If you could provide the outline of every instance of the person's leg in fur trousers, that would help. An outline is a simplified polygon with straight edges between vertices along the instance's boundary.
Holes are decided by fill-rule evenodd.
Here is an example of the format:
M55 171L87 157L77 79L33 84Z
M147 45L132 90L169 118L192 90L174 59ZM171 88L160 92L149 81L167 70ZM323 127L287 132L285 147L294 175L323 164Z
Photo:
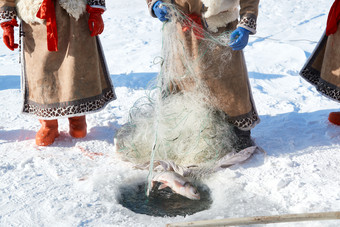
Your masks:
M255 144L251 138L251 131L249 130L245 131L241 130L238 128L234 126L234 130L235 134L237 137L237 141L235 141L235 145L234 146L237 152L242 150L248 147L254 146L254 144Z
M82 138L86 136L87 134L87 127L86 120L85 116L81 116L79 117L74 117L68 118L69 122L69 129L70 127L69 134L73 137L78 138Z
M56 120L39 120L39 121L41 124L42 125L39 131L37 132L36 137L36 144L40 146L47 146L52 144L59 135L58 128L58 121Z
M340 126L340 112L332 112L330 113L328 118L331 123L335 124Z

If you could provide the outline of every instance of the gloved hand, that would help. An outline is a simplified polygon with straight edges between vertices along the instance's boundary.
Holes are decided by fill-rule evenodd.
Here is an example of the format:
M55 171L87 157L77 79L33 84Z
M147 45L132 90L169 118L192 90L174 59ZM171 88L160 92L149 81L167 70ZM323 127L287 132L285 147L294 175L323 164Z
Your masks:
M239 27L236 29L231 33L229 46L232 47L233 50L242 50L248 43L248 42L250 31L242 27Z
M168 8L165 6L160 5L164 2L160 1L157 1L153 6L152 8L154 13L157 17L159 20L163 22L168 21L168 19L166 18L168 11L167 13Z
M14 26L18 26L16 19L13 18L11 21L1 23L1 26L3 30L3 41L8 48L13 51L14 51L14 49L18 48L18 44L14 43Z
M100 8L95 8L88 5L86 7L87 12L90 14L88 22L89 29L91 33L91 36L96 36L102 33L104 29L104 23L101 15L104 13L104 9Z

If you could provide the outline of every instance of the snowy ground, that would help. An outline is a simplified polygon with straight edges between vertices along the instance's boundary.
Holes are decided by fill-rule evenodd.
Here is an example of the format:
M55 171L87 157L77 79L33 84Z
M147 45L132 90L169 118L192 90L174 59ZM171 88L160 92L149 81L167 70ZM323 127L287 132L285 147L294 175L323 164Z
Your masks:
M257 143L266 150L267 155L258 154L246 163L215 174L202 181L210 188L213 203L210 209L184 217L153 217L135 213L125 208L117 202L120 194L119 188L123 185L143 182L148 172L133 170L130 164L120 161L114 151L113 138L118 127L127 121L128 111L136 100L145 94L148 81L156 76L159 69L157 62L161 46L161 23L149 16L145 2L140 0L124 1L107 1L107 11L104 15L106 29L101 37L118 99L99 113L88 115L88 136L84 139L72 139L68 134L67 119L60 120L61 135L51 147L37 147L34 142L35 133L40 127L36 119L21 114L20 67L18 63L18 53L7 50L0 39L0 226L163 226L167 223L220 218L312 212L340 211L340 128L327 122L328 112L340 110L339 104L320 95L313 87L298 76L299 71L312 51L324 30L328 12L333 1L288 0L284 1L269 0L261 1L257 34L251 38L245 52L254 97L262 122L251 132ZM276 226L340 226L339 220L271 225Z

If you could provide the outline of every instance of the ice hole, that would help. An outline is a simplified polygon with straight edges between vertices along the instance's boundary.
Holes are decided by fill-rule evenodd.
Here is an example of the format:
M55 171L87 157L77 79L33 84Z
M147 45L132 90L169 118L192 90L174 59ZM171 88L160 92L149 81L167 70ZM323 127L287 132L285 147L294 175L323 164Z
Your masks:
M120 196L117 201L123 206L136 213L149 215L152 216L164 217L166 216L170 217L191 215L198 212L209 209L212 203L212 201L209 188L205 185L197 185L197 189L199 190L201 196L201 200L191 200L180 195L173 193L170 188L166 188L161 190L156 190L151 193L148 198L146 195L147 182L141 182L133 185L124 185L120 187Z

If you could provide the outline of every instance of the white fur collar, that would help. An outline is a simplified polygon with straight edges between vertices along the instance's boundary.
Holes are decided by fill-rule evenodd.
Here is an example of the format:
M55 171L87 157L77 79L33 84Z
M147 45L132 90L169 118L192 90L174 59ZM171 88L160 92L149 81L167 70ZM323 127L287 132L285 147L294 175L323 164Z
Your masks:
M26 22L27 23L43 23L44 20L42 20L36 17L36 15L38 11L43 0L16 0L16 5L17 11L19 18ZM66 10L68 14L75 18L77 21L81 15L86 11L86 5L87 1L85 0L59 0L59 4Z
M201 0L204 5L207 9L208 10L204 13L204 17L207 18L218 14L225 11L230 11L234 9L239 7L239 0Z
M17 12L19 18L27 23L43 23L44 20L42 20L36 17L36 15L38 11L43 0L16 0L16 4Z
M239 18L239 0L201 0L207 10L206 11L203 15L208 25L208 30L213 32L217 32L218 28L226 26L229 23Z

